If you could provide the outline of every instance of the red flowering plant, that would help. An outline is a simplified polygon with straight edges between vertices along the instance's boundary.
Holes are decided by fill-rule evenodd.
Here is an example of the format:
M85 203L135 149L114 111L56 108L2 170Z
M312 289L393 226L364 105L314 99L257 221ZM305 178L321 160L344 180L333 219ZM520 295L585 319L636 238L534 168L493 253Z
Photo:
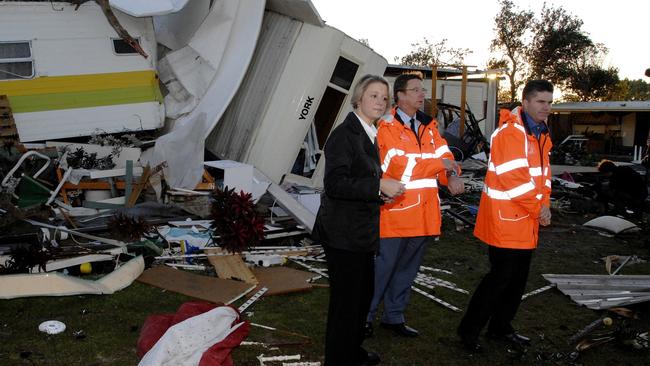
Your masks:
M252 200L252 195L243 191L239 193L235 193L235 189L229 189L226 187L222 190L218 188L213 191L211 195L211 217L213 221L211 226L212 232L212 240L224 249L232 253L240 252L253 246L260 242L264 236L264 218L256 211L255 206Z

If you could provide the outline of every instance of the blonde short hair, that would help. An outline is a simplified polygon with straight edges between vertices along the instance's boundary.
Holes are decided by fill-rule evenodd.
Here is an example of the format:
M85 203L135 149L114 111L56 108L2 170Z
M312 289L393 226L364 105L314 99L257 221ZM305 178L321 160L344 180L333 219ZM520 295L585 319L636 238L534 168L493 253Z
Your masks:
M377 82L384 84L386 86L390 95L390 88L389 84L383 77L375 75L368 74L361 77L361 78L354 87L351 99L351 103L354 109L357 109L360 101L363 94L367 89L370 84ZM391 106L387 101L387 109Z

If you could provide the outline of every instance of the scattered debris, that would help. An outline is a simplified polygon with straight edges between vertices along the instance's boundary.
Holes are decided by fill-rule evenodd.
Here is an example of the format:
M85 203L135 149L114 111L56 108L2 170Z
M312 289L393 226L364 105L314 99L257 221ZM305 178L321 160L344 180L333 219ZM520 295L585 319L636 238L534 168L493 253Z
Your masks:
M144 261L142 256L138 256L123 265L107 275L95 281L85 280L72 276L65 275L57 272L51 273L5 275L0 277L0 299L8 299L24 297L41 296L62 296L82 294L112 294L123 289L128 286L141 274L144 269Z
M258 291L249 299L241 305L238 307L237 312L242 313L248 308L256 301L264 295L268 290L268 288L264 287L263 287Z
M165 266L156 266L143 272L141 276L136 279L139 281L157 287L215 303L219 303L230 304L254 289L256 287L243 282L212 277L190 273L180 270L173 269Z
M633 230L639 230L638 226L631 222L621 218L614 216L602 216L591 220L583 224L583 225L587 227L591 227L605 230L612 233L617 234L624 232L629 232Z
M597 329L603 325L607 327L612 326L613 322L612 318L608 317L603 317L594 321L586 326L575 334L570 337L568 341L569 344L573 344L581 340L590 333Z
M194 311L182 312L183 307L177 312L178 316L174 317L167 317L161 316L148 318L141 333L138 350L146 352L140 361L139 366L156 365L176 365L183 366L198 365L201 360L207 363L216 362L217 359L230 360L230 352L245 339L249 331L249 324L241 320L238 312L230 306L216 306L209 304L200 309L198 314ZM149 350L139 345L149 345L156 336L155 344ZM167 318L167 329L164 329L164 322ZM157 319L162 324L155 324ZM164 331L161 335L160 328ZM211 306L212 310L206 310Z
M605 261L605 268L608 274L614 275L618 273L626 264L630 264L645 263L646 261L640 258L635 255L629 256L610 255L601 259ZM612 273L611 269L613 264L618 266L614 272Z
M270 356L265 356L262 354L257 357L257 358L260 364L260 366L265 366L266 361L267 362L275 362L288 361L299 360L301 359L301 355L292 355Z
M462 312L462 310L455 306L424 291L414 286L411 286L411 289L420 294L436 302L441 305L450 309L453 311L458 312Z
M544 286L538 289L532 291L523 295L522 296L522 301L529 297L539 294L548 290L555 287L554 283L550 285Z
M566 295L570 296L572 300L591 309L606 309L614 307L650 301L650 276L646 275L620 275L616 276L608 275L573 275L543 274L544 278L550 282L556 285L558 289Z
M57 334L64 332L66 328L65 324L59 321L54 320L50 320L48 321L43 322L38 326L39 331L52 335Z

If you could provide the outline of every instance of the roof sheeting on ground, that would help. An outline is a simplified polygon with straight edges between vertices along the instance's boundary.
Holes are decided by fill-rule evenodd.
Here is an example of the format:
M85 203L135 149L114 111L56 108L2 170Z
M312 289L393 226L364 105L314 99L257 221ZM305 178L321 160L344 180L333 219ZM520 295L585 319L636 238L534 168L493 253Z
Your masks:
M607 309L613 307L624 306L632 304L650 301L650 275L582 275L560 274L543 274L544 278L555 285L564 294L570 296L574 302L592 309Z

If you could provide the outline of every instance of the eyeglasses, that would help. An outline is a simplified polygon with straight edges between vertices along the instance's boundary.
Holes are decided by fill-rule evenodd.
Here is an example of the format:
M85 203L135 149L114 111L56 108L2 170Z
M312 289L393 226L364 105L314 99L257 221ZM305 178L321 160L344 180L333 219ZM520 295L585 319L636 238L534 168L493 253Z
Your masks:
M426 93L427 91L427 89L425 88L407 88L409 89L404 89L404 91L412 91L416 93L417 94L423 92L421 93Z

